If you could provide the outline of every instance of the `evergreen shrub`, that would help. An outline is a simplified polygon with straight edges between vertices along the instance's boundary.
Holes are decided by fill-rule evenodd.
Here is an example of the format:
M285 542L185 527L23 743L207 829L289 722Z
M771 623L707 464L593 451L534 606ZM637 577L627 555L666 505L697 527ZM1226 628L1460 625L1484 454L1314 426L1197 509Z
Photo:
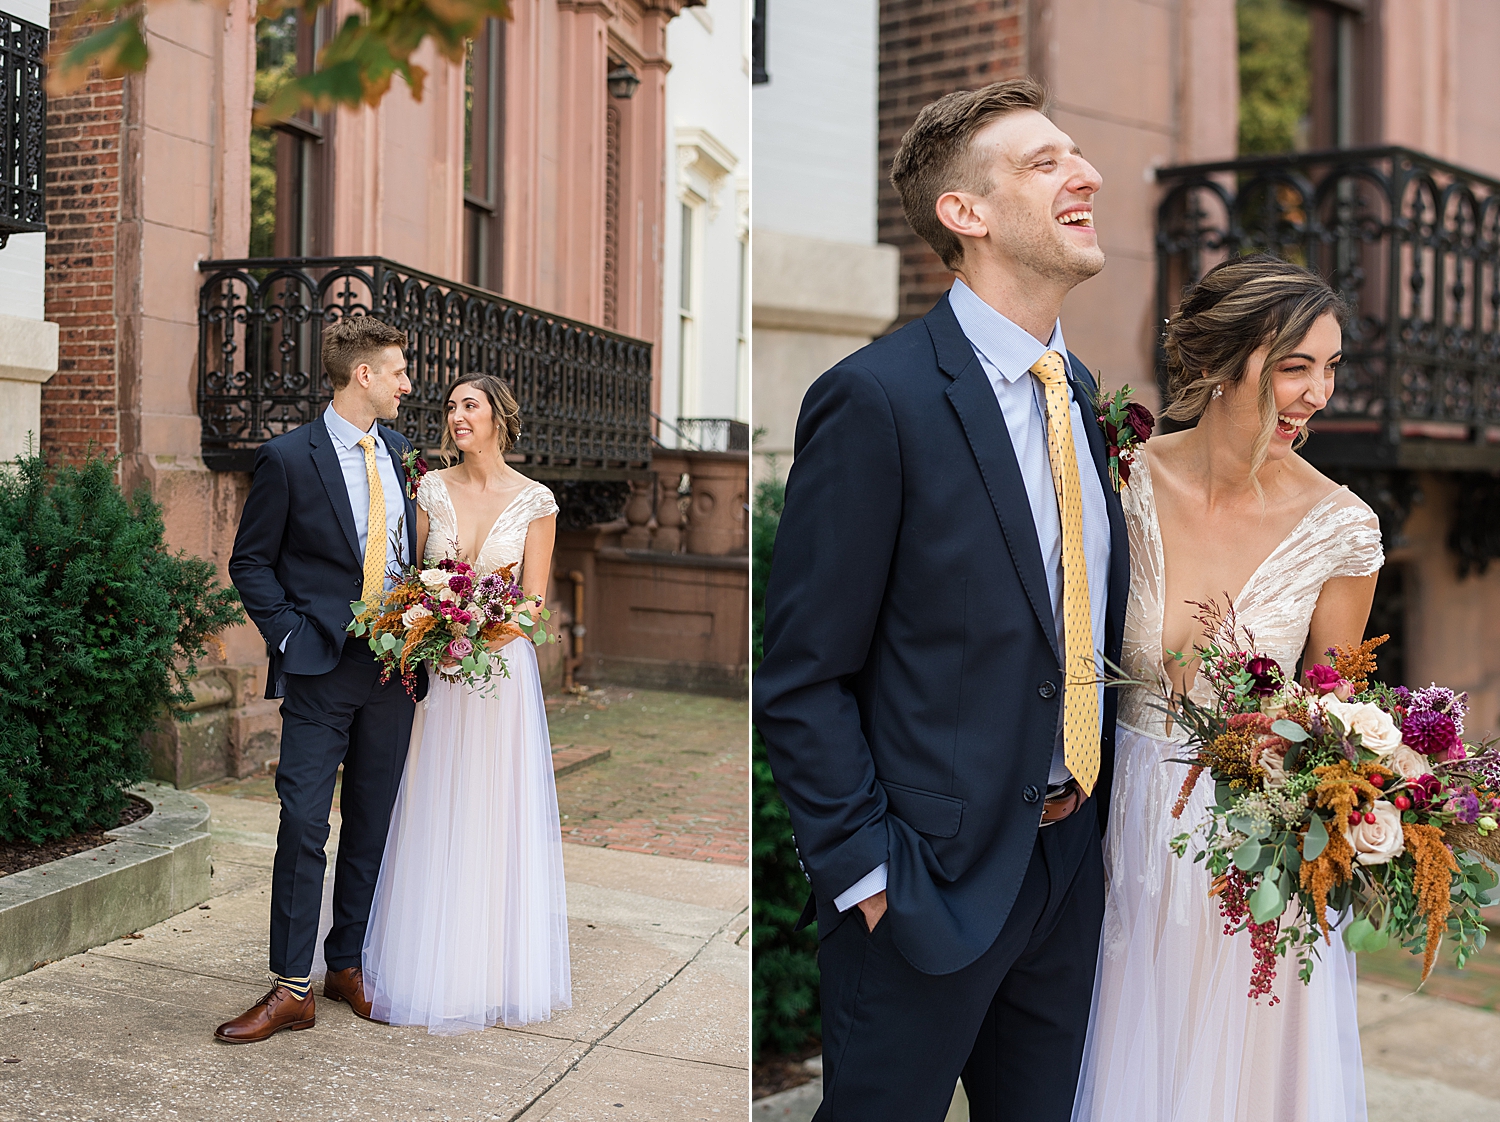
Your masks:
M161 512L144 487L127 501L115 480L114 460L98 456L78 466L49 467L39 455L0 469L0 841L44 842L95 827L113 827L124 805L124 788L147 777L149 760L141 739L169 711L181 716L192 697L188 686L211 635L243 619L235 591L218 586L212 562L166 550Z
M797 933L793 930L811 890L797 858L788 812L777 791L760 734L755 731L752 744L753 886L753 1049L757 1060L776 1054L796 1054L815 1044L820 1034L816 925ZM757 485L753 509L752 602L752 662L758 664L763 653L764 599L775 537L784 499L785 485L772 479Z

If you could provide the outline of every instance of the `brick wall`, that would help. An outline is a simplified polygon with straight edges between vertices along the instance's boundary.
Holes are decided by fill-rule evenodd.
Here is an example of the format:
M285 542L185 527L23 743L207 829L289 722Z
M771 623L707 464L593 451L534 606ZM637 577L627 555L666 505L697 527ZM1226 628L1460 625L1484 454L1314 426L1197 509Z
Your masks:
M120 166L125 100L124 79L99 79L96 73L86 85L69 94L49 96L47 108L47 232L45 263L45 317L60 324L59 370L42 388L41 443L45 453L74 460L91 447L112 454L119 450L117 324L115 297L117 232L120 215ZM50 24L55 38L78 7L78 0L54 0Z
M1027 73L1026 0L881 0L879 38L879 153L880 157L879 240L901 248L900 298L898 319L891 329L926 313L952 282L952 275L933 251L908 227L896 192L889 182L890 166L902 136L923 106L952 90L974 88Z

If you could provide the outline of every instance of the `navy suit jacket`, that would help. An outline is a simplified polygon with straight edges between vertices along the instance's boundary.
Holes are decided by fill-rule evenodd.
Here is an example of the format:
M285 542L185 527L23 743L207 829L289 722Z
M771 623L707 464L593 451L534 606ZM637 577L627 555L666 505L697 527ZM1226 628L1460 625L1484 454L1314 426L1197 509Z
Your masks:
M945 975L969 965L990 947L1011 912L1035 843L1059 717L1061 661L1042 556L1020 470L994 390L944 296L927 315L854 354L817 379L804 398L766 598L765 654L754 681L755 716L811 882L821 938L843 921L832 901L882 862L889 863L886 918L901 953L921 972ZM1105 656L1118 665L1129 579L1127 538L1119 500L1108 480L1103 437L1090 406L1082 408L1091 449L1104 486L1112 541ZM1116 692L1105 690L1101 768L1092 805L1103 829L1112 777ZM1095 389L1092 376L1070 355L1075 390L1086 403Z
M282 697L284 674L315 675L330 672L340 660L352 615L350 603L359 599L363 585L363 562L351 502L336 450L321 415L313 421L268 441L257 450L252 481L238 529L228 571L248 614L266 641L269 661L266 698ZM407 563L416 559L416 505L406 494L406 477L401 457L412 448L408 440L398 432L377 424L377 431L392 456L404 496ZM425 672L418 671L418 695L426 692Z

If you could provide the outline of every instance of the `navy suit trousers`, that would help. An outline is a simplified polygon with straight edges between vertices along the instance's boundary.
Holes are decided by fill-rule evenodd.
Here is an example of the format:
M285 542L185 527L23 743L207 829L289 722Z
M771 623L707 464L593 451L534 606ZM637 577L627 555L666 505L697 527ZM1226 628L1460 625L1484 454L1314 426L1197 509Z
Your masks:
M969 967L944 975L921 974L901 955L884 920L870 933L861 913L852 913L819 945L825 1096L813 1122L942 1122L958 1079L962 1077L974 1122L1069 1122L1085 1040L1104 904L1103 865L1097 817L1092 800L1066 820L1040 829L1016 902L994 944Z
M330 971L359 965L374 891L411 734L415 708L397 676L382 684L379 669L363 640L350 639L333 671L318 675L286 675L281 754L275 781L282 808L273 871L270 930L270 969L277 974L296 978L310 974L320 919L332 799L339 766L344 768L340 800L342 821L335 872L332 928L323 946Z

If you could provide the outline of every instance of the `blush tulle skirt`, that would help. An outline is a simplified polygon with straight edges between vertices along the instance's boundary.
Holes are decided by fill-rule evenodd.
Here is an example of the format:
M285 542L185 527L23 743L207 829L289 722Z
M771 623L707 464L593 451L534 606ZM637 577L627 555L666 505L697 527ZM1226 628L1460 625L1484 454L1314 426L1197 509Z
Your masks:
M374 1017L398 1025L425 1025L432 1033L455 1034L497 1024L516 1025L549 1019L553 1011L571 1006L571 982L561 841L550 745L535 653L529 641L515 640L503 649L510 672L484 693L430 675L431 691L417 709L411 742L378 879L363 951L363 966Z
M1296 958L1278 960L1274 1005L1248 998L1253 954L1246 932L1227 938L1205 867L1170 852L1169 839L1202 822L1213 790L1204 776L1179 820L1170 816L1187 768L1167 761L1182 756L1182 745L1120 726L1117 739L1116 769L1105 849L1107 898L1088 1038L1073 1115L1074 1122L1366 1122L1366 1102L1356 1012L1355 960L1334 928L1331 946L1322 943L1309 986L1298 980Z

